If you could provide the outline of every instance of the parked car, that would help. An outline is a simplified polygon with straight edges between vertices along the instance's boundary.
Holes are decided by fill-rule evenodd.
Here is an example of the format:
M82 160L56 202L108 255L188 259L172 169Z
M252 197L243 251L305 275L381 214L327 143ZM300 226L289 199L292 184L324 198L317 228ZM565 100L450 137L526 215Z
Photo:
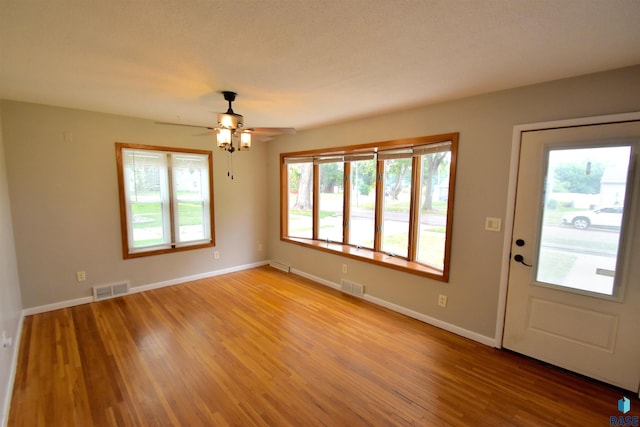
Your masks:
M576 211L565 213L562 218L563 224L572 225L574 228L582 230L591 227L603 227L620 229L622 222L623 210L623 206L612 206L586 211Z

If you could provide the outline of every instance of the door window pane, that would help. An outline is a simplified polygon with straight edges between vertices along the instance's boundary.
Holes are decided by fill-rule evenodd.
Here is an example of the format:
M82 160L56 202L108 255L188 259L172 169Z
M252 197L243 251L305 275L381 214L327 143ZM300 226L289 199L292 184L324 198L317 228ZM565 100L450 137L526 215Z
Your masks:
M631 146L596 147L553 149L548 152L546 184L536 276L536 281L606 295L614 294L624 212L625 195L627 191L627 178L631 156Z
M290 237L313 238L313 162L305 162L303 163L292 163L287 165L288 189L288 229Z
M382 214L382 252L408 258L408 246L410 211L412 167L412 159L408 158L384 160L384 196Z
M319 195L318 199L319 207L319 223L318 238L324 240L339 242L343 242L343 224L344 220L343 216L344 186L344 162L319 163Z
M350 183L351 187L350 196L350 207L349 234L348 243L356 246L373 249L374 245L375 227L375 209L376 187L376 160L372 158L371 160L355 161L351 162L351 168Z

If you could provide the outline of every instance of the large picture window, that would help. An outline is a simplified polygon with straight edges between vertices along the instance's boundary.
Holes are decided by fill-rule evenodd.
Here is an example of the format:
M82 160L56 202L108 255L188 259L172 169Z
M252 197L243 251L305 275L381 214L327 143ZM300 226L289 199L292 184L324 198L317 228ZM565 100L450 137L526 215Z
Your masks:
M453 202L458 133L320 150L281 154L282 205L281 210L281 239L287 241L410 272L448 281L451 246Z
M116 143L116 153L118 172L123 250L123 258L129 258L213 246L214 242L212 156L211 151L170 148L132 144Z

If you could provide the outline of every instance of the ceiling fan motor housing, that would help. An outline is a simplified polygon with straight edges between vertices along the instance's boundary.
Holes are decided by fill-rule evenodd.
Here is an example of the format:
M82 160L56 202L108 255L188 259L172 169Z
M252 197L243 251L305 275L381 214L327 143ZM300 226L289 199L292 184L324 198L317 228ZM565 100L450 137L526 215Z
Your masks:
M234 129L242 128L243 124L243 116L235 113L232 109L232 102L236 99L237 93L230 91L222 91L225 100L228 101L228 109L226 113L218 113L218 122L219 126L225 128L230 129Z
M218 123L219 127L230 129L237 129L243 127L243 116L232 112L231 113L227 112L228 113L218 113Z

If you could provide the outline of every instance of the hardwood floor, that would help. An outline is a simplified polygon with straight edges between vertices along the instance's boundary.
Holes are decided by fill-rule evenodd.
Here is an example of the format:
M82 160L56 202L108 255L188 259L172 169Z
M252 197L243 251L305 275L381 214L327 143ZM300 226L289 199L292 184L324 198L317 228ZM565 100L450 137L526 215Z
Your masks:
M8 426L404 426L506 426L609 425L609 416L618 416L617 403L624 393L507 352L496 350L295 276L265 267L26 317ZM640 414L640 402L627 393L631 401L631 416Z

